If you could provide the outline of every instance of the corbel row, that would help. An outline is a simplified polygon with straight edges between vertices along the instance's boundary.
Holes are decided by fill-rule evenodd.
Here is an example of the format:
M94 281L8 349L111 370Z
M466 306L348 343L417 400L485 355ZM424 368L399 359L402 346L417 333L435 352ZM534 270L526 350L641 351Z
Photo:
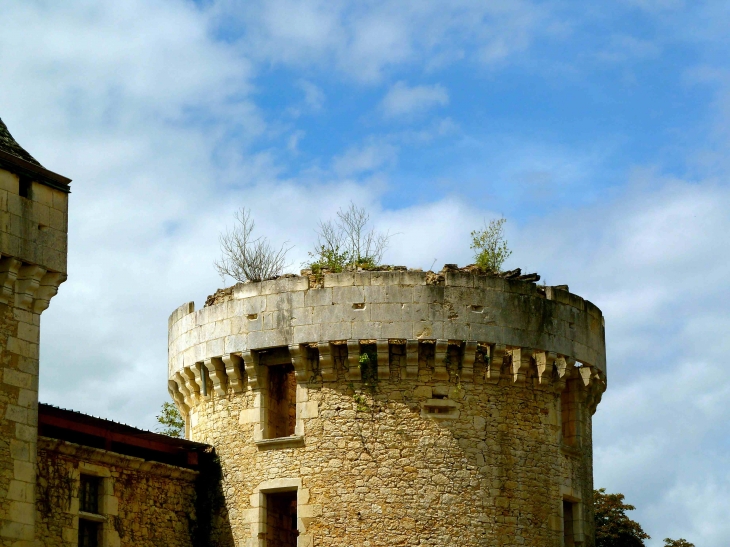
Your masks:
M49 307L50 301L57 293L59 287L67 278L66 273L51 272L37 265L27 264L14 257L2 257L0 261L0 303L10 305L39 314Z
M434 380L447 381L458 373L459 381L470 382L474 380L474 367L480 355L485 364L484 381L495 385L501 381L519 385L550 386L557 390L564 389L569 379L577 379L586 390L586 403L594 412L606 385L605 377L599 369L585 364L576 365L575 359L553 352L472 341L437 340L397 340L379 339L364 341L356 340L328 341L306 344L293 344L280 349L293 366L298 384L308 382L318 371L311 370L307 347L316 347L320 376L325 383L336 380L338 374L335 357L342 347L347 348L345 377L349 381L362 381L360 358L363 345L376 346L378 380L390 379L390 346L394 344L405 346L405 369L400 372L403 379L419 379L419 357L423 345L433 345L434 367L432 376ZM266 386L260 384L260 379L265 376L257 350L213 357L186 367L175 373L169 384L169 391L181 410L187 413L190 407L213 391L219 396L224 396L230 391L256 390ZM458 349L459 362L453 364L450 360L455 345Z

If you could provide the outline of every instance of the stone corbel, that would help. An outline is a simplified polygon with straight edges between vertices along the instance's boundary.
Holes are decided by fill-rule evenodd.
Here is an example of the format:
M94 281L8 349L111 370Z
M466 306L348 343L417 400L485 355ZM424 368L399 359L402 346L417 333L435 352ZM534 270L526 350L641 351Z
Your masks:
M360 344L359 340L347 340L347 348L348 352L347 356L348 366L347 378L350 380L358 381L362 380L362 375L360 367Z
M245 351L241 355L242 359L243 359L248 389L253 390L259 389L259 380L257 372L258 366L258 356L255 352Z
M438 380L449 380L449 373L447 367L446 361L448 357L448 340L438 339L436 342L434 352L434 370L433 379Z
M294 369L297 383L305 383L308 381L307 360L306 346L299 344L291 344L289 347L289 351Z
M195 375L191 368L197 368L197 364L193 364L193 367L184 367L181 372L181 375L184 381L185 386L190 394L190 399L193 404L197 402L200 396L200 385L196 381Z
M418 340L407 340L406 345L406 363L404 379L418 379L419 352L419 344Z
M556 356L555 352L549 352L539 351L535 353L535 357L537 372L537 382L542 385L550 384L553 378L553 370L555 366Z
M477 345L477 341L465 341L464 350L461 373L461 379L465 381L472 381L474 376L474 365L476 357Z
M555 360L554 371L554 380L556 388L561 391L565 388L567 381L571 375L575 364L575 359L566 356L558 355Z
M14 285L20 268L22 264L20 260L10 257L5 257L0 260L0 303L8 304L14 293Z
M180 372L176 372L174 376L174 381L175 381L179 391L182 395L184 404L189 408L193 406L194 400L190 391L187 385L185 377Z
M599 369L594 369L594 377L590 387L586 403L586 405L591 415L594 414L606 388L606 382L605 377Z
M533 350L529 348L520 348L522 347L512 349L512 368L513 382L516 383L521 384L525 382L533 354Z
M377 350L377 371L379 380L390 378L390 358L389 343L388 339L378 339L376 344Z
M33 312L40 314L49 307L50 301L58 292L59 287L67 278L67 274L55 272L47 272L41 279L33 304Z
M205 359L204 364L207 369L213 384L213 388L217 395L224 396L227 394L227 379L224 365L221 357L213 357L209 359Z
M178 383L174 380L168 380L168 390L182 416L188 415L189 411L189 406L185 403L185 399L179 388Z
M243 392L243 379L240 366L242 361L241 356L234 354L223 355L222 359L227 377L229 386L233 389L234 392Z
M495 344L490 347L490 353L489 364L487 368L486 378L487 382L495 384L499 382L502 368L504 364L504 357L506 353L506 346L501 344Z
M15 290L15 306L27 310L32 310L33 306L33 301L40 285L40 281L47 271L42 267L35 265L25 265L20 268L17 276Z
M331 381L336 380L336 372L329 342L323 341L317 344L319 356L320 367L320 371L323 381Z

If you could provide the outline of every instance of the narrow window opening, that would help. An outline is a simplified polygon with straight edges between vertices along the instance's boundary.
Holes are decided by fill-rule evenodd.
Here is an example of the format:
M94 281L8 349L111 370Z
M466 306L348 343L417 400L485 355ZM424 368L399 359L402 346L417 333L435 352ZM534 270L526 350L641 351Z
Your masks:
M99 495L101 480L99 477L82 474L80 478L79 491L79 508L80 512L96 515L99 515ZM101 533L101 523L83 518L79 518L79 528L78 543L79 547L98 547L100 544L99 538Z
M269 384L268 395L268 421L267 426L268 438L278 438L291 436L295 434L296 418L296 379L293 364L281 364L268 367Z
M296 547L298 534L297 525L297 491L287 491L274 493L266 494L266 547Z
M28 199L32 199L32 182L29 178L21 176L19 179L19 195L24 198Z
M101 527L100 523L83 519L79 519L79 530L78 547L98 547L101 543L99 539Z
M563 500L563 543L565 547L581 547L584 543L584 538L580 502L567 500Z
M100 478L98 477L82 474L80 478L79 497L79 510L85 512L95 514L99 514L99 498Z
M567 501L563 501L563 518L564 540L564 547L574 547L575 545L574 541L573 520L573 503Z

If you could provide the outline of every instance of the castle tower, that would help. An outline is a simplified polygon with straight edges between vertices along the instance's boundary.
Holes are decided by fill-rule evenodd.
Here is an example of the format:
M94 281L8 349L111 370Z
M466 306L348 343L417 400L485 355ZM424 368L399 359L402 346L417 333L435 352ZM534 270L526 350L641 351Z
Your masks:
M223 505L211 545L259 547L328 546L593 546L591 418L606 386L604 326L600 309L561 287L542 287L528 281L459 271L452 267L438 274L402 270L285 277L266 282L241 284L216 294L202 310L194 311L193 302L179 307L169 319L169 391L186 419L188 437L214 446L222 468Z
M36 440L37 436L40 317L66 277L67 239L67 201L70 180L44 168L13 139L4 123L0 120L0 432L0 546L20 547L33 544L35 529Z

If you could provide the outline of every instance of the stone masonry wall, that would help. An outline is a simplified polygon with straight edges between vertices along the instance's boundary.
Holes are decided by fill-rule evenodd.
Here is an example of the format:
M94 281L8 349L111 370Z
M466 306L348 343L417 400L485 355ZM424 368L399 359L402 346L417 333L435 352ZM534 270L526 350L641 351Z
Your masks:
M279 547L268 535L270 495L296 491L298 546L510 546L526 545L557 547L565 543L593 546L591 419L605 387L605 352L602 317L597 307L561 289L468 274L427 275L421 272L371 272L325 276L320 285L300 277L234 287L230 297L196 312L187 304L170 316L170 393L186 418L191 439L213 445L221 463L228 522L236 546ZM268 382L272 367L289 362L297 377L295 434L281 438L272 437L269 425L275 405ZM563 504L571 504L572 522L566 527Z
M379 381L373 393L346 380L342 365L335 384L310 383L306 389L308 401L317 405L317 416L306 420L304 447L262 449L251 442L256 424L247 422L247 410L255 406L254 394L212 395L194 410L193 440L215 445L223 470L223 484L233 536L246 545L256 545L257 500L252 496L260 484L289 478L297 481L302 545L333 546L455 545L468 546L562 545L562 502L566 493L579 500L591 500L592 485L589 450L571 451L561 445L559 414L560 397L554 386L513 386L507 378L499 386L483 381L485 370L475 370L476 382L460 385L430 380L428 372L419 374L419 381ZM423 418L422 404L433 397L434 391L444 392L460 406L458 417L451 419ZM592 530L592 515L585 512L584 529Z
M100 523L103 547L193 547L193 531L196 525L195 503L196 499L195 482L198 472L78 445L64 441L40 437L38 444L38 481L36 505L37 513L37 540L45 547L74 547L78 545L79 514L79 483L81 474L98 477L100 482L99 510L103 519Z
M33 544L35 512L34 500L37 424L40 317L66 277L67 194L31 180L28 197L19 196L19 177L0 168L0 546L22 547Z

